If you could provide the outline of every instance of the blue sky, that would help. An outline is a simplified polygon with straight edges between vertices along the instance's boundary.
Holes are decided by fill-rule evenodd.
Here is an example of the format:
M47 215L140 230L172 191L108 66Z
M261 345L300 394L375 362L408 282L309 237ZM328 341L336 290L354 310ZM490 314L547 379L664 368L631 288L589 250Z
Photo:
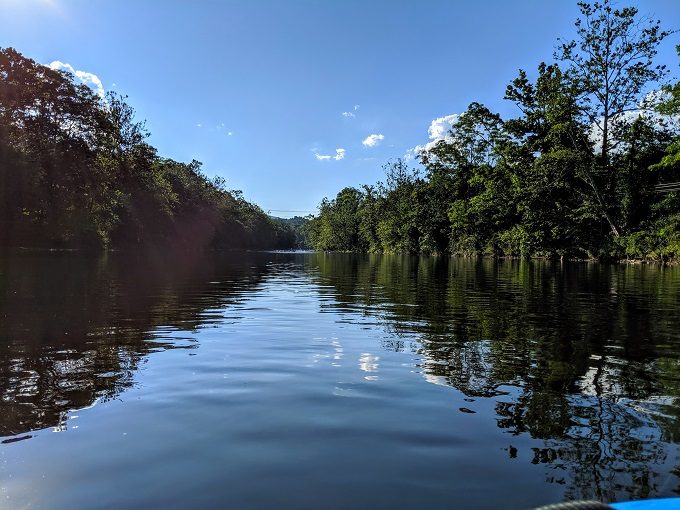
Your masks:
M183 161L202 160L206 174L224 176L230 189L242 189L246 197L278 216L293 216L295 211L313 212L323 196L333 196L342 188L383 179L383 164L428 141L428 130L433 120L464 111L470 101L479 101L507 117L517 113L513 105L502 100L506 86L521 67L532 71L541 60L551 60L557 36L571 37L578 9L572 0L383 1L331 0L224 1L120 0L0 0L0 46L11 46L43 64L59 61L99 77L105 89L124 93L152 134L150 141L164 155ZM667 28L680 28L679 0L646 0L637 4L642 12L660 18ZM669 64L677 78L678 61L673 47L680 42L676 33L662 46L658 61Z

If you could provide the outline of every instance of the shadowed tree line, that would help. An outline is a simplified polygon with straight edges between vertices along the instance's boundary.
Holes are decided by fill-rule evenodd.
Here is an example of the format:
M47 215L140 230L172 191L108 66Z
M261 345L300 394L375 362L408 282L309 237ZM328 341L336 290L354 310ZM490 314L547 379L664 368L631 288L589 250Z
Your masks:
M517 457L516 436L527 435L544 443L522 457L546 467L546 481L564 485L569 499L623 500L680 491L680 478L671 471L680 437L680 375L677 351L680 327L677 317L668 314L680 305L677 268L661 270L652 267L605 265L593 263L565 264L537 261L447 258L398 255L316 254L306 263L317 272L321 291L334 297L338 310L376 318L392 338L382 347L391 350L412 350L420 355L423 377L431 382L456 388L471 400L494 399L497 426L508 432L509 455Z
M505 98L516 105L521 115L507 120L475 101L456 120L444 139L424 147L417 155L420 166L414 169L401 159L386 166L386 182L341 190L335 198L322 200L317 217L308 225L309 241L318 250L407 253L438 253L589 258L650 258L663 260L680 255L680 192L657 193L655 185L680 181L680 148L676 123L680 112L680 84L663 86L668 74L667 66L655 64L658 45L673 32L662 30L660 22L640 16L636 8L616 8L608 1L578 4L581 14L576 23L576 39L560 43L555 50L555 63L541 63L532 78L523 69L507 87Z
M295 235L291 228L271 218L255 205L246 201L240 192L226 191L224 179L208 179L202 172L200 162L182 163L160 156L146 140L148 136L143 124L135 120L133 110L121 96L111 93L102 98L85 85L77 83L71 74L51 69L23 56L12 48L0 49L0 246L116 248L156 245L183 248L286 248L295 246Z

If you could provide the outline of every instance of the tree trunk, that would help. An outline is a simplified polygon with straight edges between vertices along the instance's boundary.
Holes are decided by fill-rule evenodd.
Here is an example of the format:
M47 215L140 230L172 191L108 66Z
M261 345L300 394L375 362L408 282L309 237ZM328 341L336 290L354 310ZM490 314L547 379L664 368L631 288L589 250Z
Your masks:
M608 129L609 115L606 107L603 117L601 160L602 167L606 175L607 182L611 184L611 176L609 175L608 158L608 150L609 136ZM603 214L609 225L612 233L617 239L620 235L620 232L613 220L607 211L607 207L602 198L593 181L591 185L592 185L602 209ZM605 94L608 98L608 93Z
M607 207L592 176L592 174L586 169L587 182L593 190L596 198L600 206L602 214L607 221L610 227L612 233L617 239L620 235L620 232L615 223L607 211Z

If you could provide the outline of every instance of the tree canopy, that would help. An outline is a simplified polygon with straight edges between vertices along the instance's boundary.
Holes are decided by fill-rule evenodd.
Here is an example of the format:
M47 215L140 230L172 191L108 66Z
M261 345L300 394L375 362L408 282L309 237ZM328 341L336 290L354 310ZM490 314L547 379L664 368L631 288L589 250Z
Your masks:
M76 83L71 74L51 69L25 57L12 48L0 49L0 247L14 246L84 248L163 246L182 248L286 248L295 246L295 234L291 228L265 214L259 207L244 200L241 194L228 191L223 180L206 178L199 162L182 163L163 157L147 142L148 133L122 96L110 92L103 99L84 85Z
M636 8L614 8L609 0L578 4L580 16L576 21L576 39L557 43L554 63L540 63L534 73L521 70L507 87L505 98L516 105L520 115L506 120L475 101L460 115L445 138L421 151L414 169L401 159L387 165L387 183L342 191L335 200L323 200L317 217L309 225L309 240L316 249L386 252L474 254L587 258L643 258L664 259L680 256L680 198L678 192L660 193L659 184L680 181L678 124L680 85L663 84L668 67L655 61L659 44L673 32L663 29L659 21L640 16ZM351 194L354 201L350 213L340 198Z

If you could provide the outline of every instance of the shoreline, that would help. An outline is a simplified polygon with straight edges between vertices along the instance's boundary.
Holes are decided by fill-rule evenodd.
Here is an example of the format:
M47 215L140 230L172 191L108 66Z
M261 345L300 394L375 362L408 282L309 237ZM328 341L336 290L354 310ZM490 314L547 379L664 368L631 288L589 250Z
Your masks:
M261 252L293 253L346 254L427 257L440 257L470 259L490 259L502 261L542 261L560 263L582 263L587 262L592 263L630 265L642 265L666 267L680 266L680 259L674 258L663 260L644 258L613 258L609 259L532 256L528 257L514 256L474 255L432 253L428 254L420 253L379 252L337 251L316 250L308 248L298 248L289 250L272 248L252 249L245 248L195 249L181 248L183 249L170 250L170 253L196 253ZM51 248L18 246L0 249L0 255L11 252L38 253L75 253L93 255L103 255L112 253L143 254L157 251L158 247L138 248L133 249L121 248L97 250L84 248Z

